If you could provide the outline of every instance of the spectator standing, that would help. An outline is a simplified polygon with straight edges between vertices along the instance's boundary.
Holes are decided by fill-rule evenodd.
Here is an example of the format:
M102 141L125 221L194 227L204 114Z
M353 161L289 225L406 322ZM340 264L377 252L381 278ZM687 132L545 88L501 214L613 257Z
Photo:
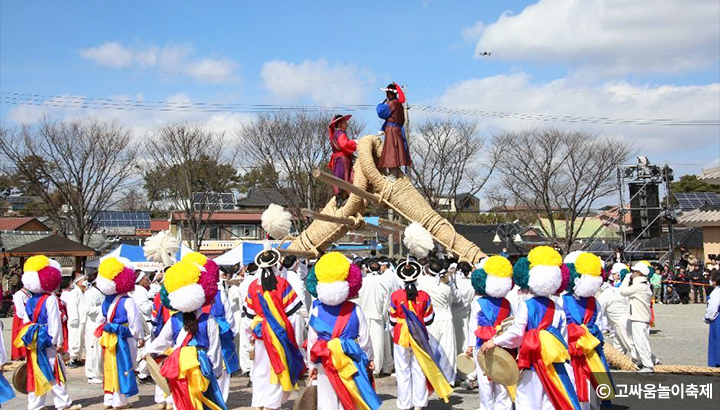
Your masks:
M653 295L653 301L656 303L662 303L661 295L662 291L663 276L659 269L650 279L650 282L652 287Z
M705 296L704 275L702 270L699 264L691 264L689 269L688 275L692 284L693 298L693 303L705 303Z
M689 282L689 279L686 274L685 268L681 267L680 266L677 277L674 279L678 282L675 287L675 288L679 295L682 304L688 304L690 299L689 294L690 294L691 286Z
M648 282L649 268L646 264L639 262L632 267L632 274L626 276L620 288L620 295L628 297L630 305L630 317L632 338L635 349L633 352L636 363L641 367L638 373L654 373L654 361L649 341L651 314L651 304L652 292Z

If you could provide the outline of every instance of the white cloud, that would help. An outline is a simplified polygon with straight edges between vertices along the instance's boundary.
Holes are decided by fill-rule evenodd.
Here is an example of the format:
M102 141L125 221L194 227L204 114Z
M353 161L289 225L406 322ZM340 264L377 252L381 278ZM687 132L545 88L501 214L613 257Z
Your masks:
M141 47L130 47L114 42L107 42L99 46L80 50L80 56L103 66L113 68L156 68L166 75L180 74L189 76L201 82L212 83L225 83L237 81L240 77L235 73L239 65L231 59L222 57L218 58L212 57L197 58L193 47L187 44L169 45L162 47L152 45Z
M489 112L542 114L547 115L623 119L652 119L663 118L687 120L717 120L720 112L720 83L682 86L668 85L632 85L626 82L608 82L595 86L587 86L571 78L564 78L534 85L526 72L467 80L450 87L437 100L426 102L443 107L483 110ZM609 124L577 122L547 122L527 119L469 116L479 121L482 132L486 134L501 130L513 130L549 126L559 127L563 129L578 129L601 133L610 137L631 140L640 151L656 158L681 158L685 156L694 163L700 161L710 162L720 151L720 126L676 126Z
M482 34L485 27L482 21L477 21L474 25L462 28L462 35L464 40L469 43L474 43L478 41Z
M690 2L683 0L641 1L613 0L541 0L516 15L506 12L496 22L483 26L475 51L493 51L493 57L507 61L530 61L553 64L562 63L607 74L619 74L633 72L687 72L706 68L720 59L720 3L716 0L697 0ZM478 25L462 31L472 34Z
M316 61L306 60L299 64L278 60L267 62L263 65L261 72L264 87L277 99L286 102L295 102L306 98L317 104L333 105L338 104L358 104L363 102L368 88L368 84L373 82L372 75L367 71L360 72L354 65L346 65L340 64L330 65L324 58Z

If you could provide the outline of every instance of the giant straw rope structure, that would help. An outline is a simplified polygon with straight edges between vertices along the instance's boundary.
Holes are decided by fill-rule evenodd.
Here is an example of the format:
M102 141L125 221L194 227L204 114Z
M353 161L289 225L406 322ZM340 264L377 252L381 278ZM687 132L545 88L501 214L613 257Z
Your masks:
M378 203L393 210L408 221L417 222L424 226L443 247L454 254L461 260L475 263L486 256L477 246L456 232L452 224L436 212L432 208L404 174L393 182L380 173L376 164L382 150L382 141L378 135L368 135L358 140L357 147L358 154L354 167L354 177L352 186L320 171L315 171L314 176L327 183L336 185L351 192L344 206L338 209L333 197L321 212L326 215L343 218L352 218L355 222L354 226L315 219L290 245L288 251L308 251L317 255L326 247L346 234L353 229L358 229L364 226L364 221L361 215L369 202Z

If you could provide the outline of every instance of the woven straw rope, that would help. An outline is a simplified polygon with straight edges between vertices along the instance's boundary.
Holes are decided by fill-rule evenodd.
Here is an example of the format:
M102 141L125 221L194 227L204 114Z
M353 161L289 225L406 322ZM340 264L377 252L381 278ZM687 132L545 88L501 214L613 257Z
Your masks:
M720 376L720 368L716 368L704 366L684 365L656 365L653 370L658 373L688 374L712 376ZM605 343L603 349L609 365L615 369L627 371L638 371L637 366L628 357L608 343Z
M416 190L407 177L403 175L396 181L391 181L381 174L376 165L382 149L382 142L378 136L370 135L358 140L358 155L354 168L354 185L368 192L379 194L383 205L391 208L407 220L420 223L431 233L440 244L463 260L474 263L486 256L476 245L457 233L452 225L444 218L432 209L423 196ZM290 249L307 250L317 253L329 244L345 235L352 227L316 220L290 244ZM334 197L321 212L325 214L346 217L356 217L366 209L366 201L352 193L343 208L337 209Z

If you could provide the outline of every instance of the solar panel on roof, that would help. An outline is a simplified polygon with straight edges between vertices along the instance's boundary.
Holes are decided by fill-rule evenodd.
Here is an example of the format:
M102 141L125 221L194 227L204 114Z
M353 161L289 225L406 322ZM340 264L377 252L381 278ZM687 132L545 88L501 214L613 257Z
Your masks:
M98 227L133 227L137 229L150 229L150 217L149 212L145 211L103 211L98 214L97 223Z
M689 211L707 206L712 207L720 207L720 194L712 192L701 192L697 193L693 192L687 193L675 193L674 195L683 211Z

